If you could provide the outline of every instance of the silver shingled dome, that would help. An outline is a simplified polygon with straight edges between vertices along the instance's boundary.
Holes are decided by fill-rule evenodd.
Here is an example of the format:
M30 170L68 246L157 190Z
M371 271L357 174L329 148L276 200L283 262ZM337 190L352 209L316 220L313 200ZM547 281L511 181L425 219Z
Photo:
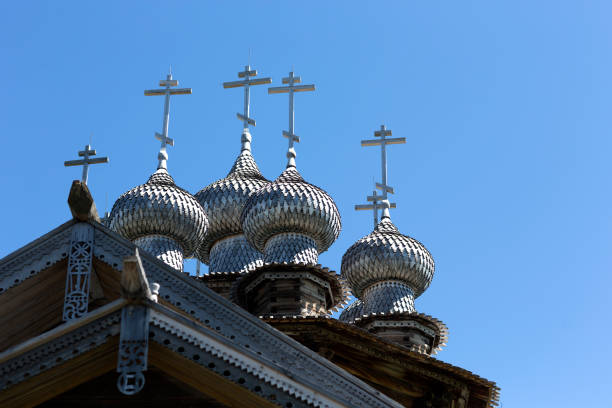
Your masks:
M209 264L211 247L219 240L232 235L242 234L242 229L240 217L244 206L251 194L270 182L262 176L254 159L249 150L242 150L229 173L225 178L216 181L198 192L195 197L204 209L208 217L209 223L208 232L198 252L198 258L204 263Z
M162 168L156 171L145 184L137 186L120 196L113 206L110 217L110 228L132 241L144 236L157 235L167 236L176 240L183 248L185 257L192 256L204 238L208 225L207 217L202 207L190 193L175 185L173 178L168 174L167 170Z
M383 217L372 233L360 239L347 250L342 259L341 273L348 283L356 297L361 298L364 289L378 282L387 281L397 281L404 282L414 290L416 298L425 291L431 282L434 272L434 261L428 250L418 241L401 233L388 217Z
M304 181L296 168L291 166L286 169L276 180L257 191L248 200L242 213L241 220L244 233L251 244L263 253L266 242L273 236L283 233L296 233L306 235L316 242L318 253L325 252L338 236L341 228L340 216L337 208L331 197L323 190Z

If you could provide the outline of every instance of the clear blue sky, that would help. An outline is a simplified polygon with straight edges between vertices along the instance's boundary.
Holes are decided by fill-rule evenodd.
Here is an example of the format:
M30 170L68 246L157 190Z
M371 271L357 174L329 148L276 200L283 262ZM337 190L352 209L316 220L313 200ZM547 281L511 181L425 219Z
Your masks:
M71 181L80 177L80 168L63 168L63 160L74 159L93 133L93 147L111 158L110 164L92 167L89 183L100 210L108 209L121 193L144 181L156 169L158 144L152 135L162 127L162 97L143 97L143 89L155 87L171 65L181 86L193 87L193 95L174 98L169 133L177 142L170 150L169 169L177 183L193 193L226 174L239 150L241 124L234 118L242 103L241 90L223 90L221 82L235 80L252 50L251 64L278 85L293 65L305 83L316 83L317 91L296 96L296 133L302 137L296 163L305 178L329 192L336 201L344 221L341 236L320 261L339 272L342 253L356 240L371 231L371 214L353 211L353 205L364 201L379 173L379 150L359 146L382 122L409 143L389 148L389 183L396 188L392 218L401 231L423 241L436 259L436 274L429 290L415 303L418 310L444 320L450 328L450 343L438 357L499 383L504 407L609 407L612 378L610 297L612 256L611 133L612 88L611 3L602 1L514 1L276 2L5 2L0 25L2 96L0 107L3 137L1 182L3 187L0 256L7 255L70 218L66 200ZM273 179L284 169L286 142L280 132L287 127L287 96L268 95L263 86L252 88L254 154L265 176Z

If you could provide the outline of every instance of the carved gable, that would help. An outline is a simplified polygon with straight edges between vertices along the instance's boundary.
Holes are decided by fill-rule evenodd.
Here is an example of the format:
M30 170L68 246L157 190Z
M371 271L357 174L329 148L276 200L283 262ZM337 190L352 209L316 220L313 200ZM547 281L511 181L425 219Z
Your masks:
M143 392L149 370L153 372L153 381L166 374L169 399L178 388L185 387L195 390L194 398L232 406L313 406L398 407L397 403L211 290L191 277L172 268L147 253L138 254L134 245L98 223L71 221L0 261L0 279L12 284L0 294L1 317L9 329L0 339L5 349L0 355L0 406L33 406L45 402L48 406L79 397L89 387L112 378L114 388L123 383L123 392ZM87 307L83 313L70 319L63 319L73 283L69 282L71 257L76 252L90 267ZM150 289L156 283L162 285L157 296ZM145 285L146 290L130 290L135 285ZM132 310L143 310L142 318L138 318ZM139 387L138 372L144 378Z

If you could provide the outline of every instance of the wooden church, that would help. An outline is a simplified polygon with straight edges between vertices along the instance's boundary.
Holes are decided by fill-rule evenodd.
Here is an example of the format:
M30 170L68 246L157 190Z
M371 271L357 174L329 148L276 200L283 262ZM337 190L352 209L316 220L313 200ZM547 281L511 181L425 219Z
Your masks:
M193 194L177 186L167 169L167 146L174 144L168 136L170 96L192 93L169 75L157 88L144 94L165 96L164 116L157 170L144 183L119 196L110 213L101 219L87 185L88 165L106 162L89 145L78 154L83 158L65 165L83 165L83 178L72 183L68 198L72 219L0 260L0 407L353 407L480 408L497 406L499 390L495 383L432 357L446 343L448 330L440 320L416 311L413 301L428 288L434 274L434 259L422 243L400 232L391 220L388 196L394 189L387 184L385 146L405 142L383 127L374 133L375 139L362 141L362 145L382 148L382 179L367 204L356 207L374 212L374 231L352 244L343 257L340 275L318 263L318 255L334 243L341 229L340 214L330 194L306 181L296 166L293 99L296 92L315 90L291 72L281 86L268 88L269 94L288 93L289 101L287 168L271 182L261 174L251 152L250 86L272 83L269 78L256 78L257 72L248 66L226 88L244 87L244 112L236 115L243 124L240 153L227 175ZM208 265L208 272L196 277L183 271L184 259L193 257ZM331 317L331 312L344 308L338 320ZM350 293L356 298L347 308Z

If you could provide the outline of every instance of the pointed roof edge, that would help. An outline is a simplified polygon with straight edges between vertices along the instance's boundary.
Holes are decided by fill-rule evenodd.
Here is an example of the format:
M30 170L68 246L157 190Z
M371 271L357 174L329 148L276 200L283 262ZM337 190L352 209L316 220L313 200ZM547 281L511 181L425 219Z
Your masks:
M0 365L15 357L30 351L41 345L59 338L72 331L109 314L119 310L124 306L129 303L126 299L120 298L92 311L80 319L76 319L60 325L52 329L22 343L9 348L0 353Z
M140 257L149 282L162 284L159 293L160 298L188 314L191 318L181 317L206 331L215 331L226 334L230 332L237 338L230 340L224 337L234 347L248 345L247 349L252 353L262 353L268 361L287 362L287 356L301 355L309 357L300 359L300 369L293 378L301 383L309 383L312 378L323 379L324 387L319 389L319 394L340 393L349 401L348 406L359 406L353 404L359 401L365 407L379 407L398 406L394 401L306 347L275 329L257 317L219 295L189 275L175 270L145 251L140 251ZM134 255L136 245L96 221L88 221L94 228L94 257L120 271L123 271L123 259ZM345 385L341 390L336 390L331 386L339 381ZM62 226L64 231L75 222L71 221ZM279 367L279 372L285 372L292 367ZM354 401L355 395L360 395L362 399ZM236 332L237 323L240 327L240 332ZM271 349L270 344L276 345Z
M307 348L301 353L300 366L293 365L295 354L286 354L283 360L274 358L274 349L269 349L260 354L250 348L248 343L229 341L225 335L209 329L195 321L163 305L144 299L141 303L151 310L150 330L161 330L164 336L171 335L173 343L177 342L197 348L215 358L221 359L226 364L230 365L284 393L288 397L316 406L343 407L347 406L364 407L401 407L398 403L333 364L334 370L312 371L302 365L307 361L315 362L322 357ZM14 373L14 381L1 384L6 390L22 382L68 361L108 341L112 337L117 335L119 311L130 302L121 298L88 314L82 318L59 326L0 354L0 371L4 373ZM56 360L56 353L62 353L63 347L58 347L54 342L73 344L80 343L79 353L62 354L63 358ZM344 387L322 387L319 382L322 375L335 383L340 382ZM28 375L22 375L22 371L29 372L31 364L38 368ZM104 339L91 342L86 339L100 335ZM152 340L158 343L162 341L158 333ZM238 328L233 328L236 337L240 336ZM47 349L41 355L40 348L46 345ZM182 355L169 346L168 351ZM283 333L277 332L277 337L285 337ZM19 364L19 359L23 360L25 364Z
M8 254L4 257L0 259L0 272L3 264L17 257L24 252L25 252L34 248L58 233L64 231L79 221L74 219L71 219L61 224L50 231L42 235L41 236Z
M68 253L71 237L71 227L80 222L75 219L71 219L36 239L9 254L0 260L0 294L9 289L20 284L24 281L68 257ZM49 246L53 249L47 250Z

